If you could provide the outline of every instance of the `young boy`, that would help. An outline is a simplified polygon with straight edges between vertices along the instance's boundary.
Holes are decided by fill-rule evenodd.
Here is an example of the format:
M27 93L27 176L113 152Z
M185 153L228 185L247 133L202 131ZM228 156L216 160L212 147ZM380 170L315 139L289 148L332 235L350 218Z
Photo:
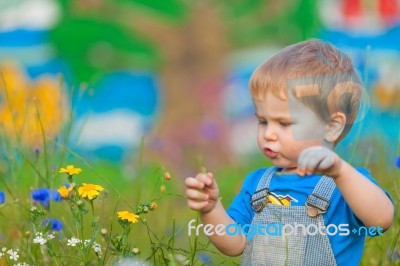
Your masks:
M250 88L258 121L258 145L263 154L271 160L275 167L256 170L247 176L240 191L226 212L220 201L217 183L212 174L201 174L186 179L188 204L191 209L199 211L203 224L211 224L213 228L220 224L219 228L226 228L225 234L218 233L210 234L209 238L222 253L232 256L243 254L242 265L358 265L361 258L365 235L379 235L391 226L395 209L390 199L376 183L365 169L355 169L334 152L335 145L346 136L355 120L361 103L362 88L359 77L349 57L331 45L318 40L309 40L284 48L257 68L251 77ZM245 230L237 232L237 223Z

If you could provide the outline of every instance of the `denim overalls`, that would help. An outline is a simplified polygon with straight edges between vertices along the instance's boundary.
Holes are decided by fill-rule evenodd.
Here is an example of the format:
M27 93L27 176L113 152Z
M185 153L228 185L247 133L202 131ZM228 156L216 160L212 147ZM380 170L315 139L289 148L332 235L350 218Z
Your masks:
M260 224L265 228L254 235L246 244L242 259L242 265L250 265L297 266L330 266L336 265L336 263L328 237L324 228L324 222L322 214L326 212L332 193L336 186L332 178L325 176L322 177L315 187L312 193L308 196L305 206L284 206L267 204L270 182L275 173L278 168L269 168L263 175L259 183L256 191L252 197L251 204L255 211L255 215L252 221L251 228L260 228ZM297 233L293 230L297 226ZM279 227L281 230L279 234Z

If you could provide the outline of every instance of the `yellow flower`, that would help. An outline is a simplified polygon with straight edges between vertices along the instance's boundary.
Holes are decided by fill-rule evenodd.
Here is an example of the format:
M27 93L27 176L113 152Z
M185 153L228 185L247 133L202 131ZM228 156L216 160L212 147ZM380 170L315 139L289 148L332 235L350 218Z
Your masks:
M62 186L57 190L61 197L65 199L69 197L70 192L73 190L74 186L72 184L68 189L66 186Z
M165 185L162 185L160 188L160 192L163 193L164 193L166 189Z
M156 202L152 202L150 205L150 210L153 211L157 209L158 207L157 203Z
M131 213L127 211L120 211L122 212L117 212L118 216L120 220L126 220L131 223L137 223L140 216L133 213Z
M62 168L58 171L61 173L66 173L70 176L75 175L73 174L78 174L83 170L80 168L76 168L72 165L68 165L66 168Z
M78 192L80 196L84 198L89 198L87 199L91 200L95 198L100 194L99 192L104 190L104 188L98 185L90 184L83 183L83 186L78 189Z
M12 141L19 140L31 147L43 147L43 141L44 137L53 139L60 131L64 122L67 120L68 109L66 93L63 88L63 83L49 75L41 75L34 79L30 79L28 73L19 65L8 62L0 62L0 68L1 78L0 85L0 125L2 136L7 137Z

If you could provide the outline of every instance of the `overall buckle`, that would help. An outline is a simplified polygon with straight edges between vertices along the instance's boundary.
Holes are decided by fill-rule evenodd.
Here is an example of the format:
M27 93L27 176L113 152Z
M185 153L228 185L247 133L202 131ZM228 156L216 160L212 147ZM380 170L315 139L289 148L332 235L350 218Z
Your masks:
M312 193L307 197L306 204L307 212L308 216L313 218L316 217L321 214L326 213L327 210L330 204L329 200L325 198L314 193ZM314 202L318 202L319 201L324 203L321 205ZM315 197L315 199L313 202L313 197Z
M268 198L269 192L268 188L264 188L257 191L253 194L252 199L250 202L251 206L255 212L260 213L268 203ZM257 198L253 198L258 194L264 192L263 195L259 196Z

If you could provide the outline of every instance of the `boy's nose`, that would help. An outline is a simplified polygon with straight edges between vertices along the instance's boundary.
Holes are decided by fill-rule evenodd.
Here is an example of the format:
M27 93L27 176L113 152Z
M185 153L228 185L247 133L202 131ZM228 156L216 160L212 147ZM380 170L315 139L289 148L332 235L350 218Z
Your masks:
M270 141L275 141L277 140L277 136L276 132L272 126L268 126L265 130L264 132L264 136L265 140Z

